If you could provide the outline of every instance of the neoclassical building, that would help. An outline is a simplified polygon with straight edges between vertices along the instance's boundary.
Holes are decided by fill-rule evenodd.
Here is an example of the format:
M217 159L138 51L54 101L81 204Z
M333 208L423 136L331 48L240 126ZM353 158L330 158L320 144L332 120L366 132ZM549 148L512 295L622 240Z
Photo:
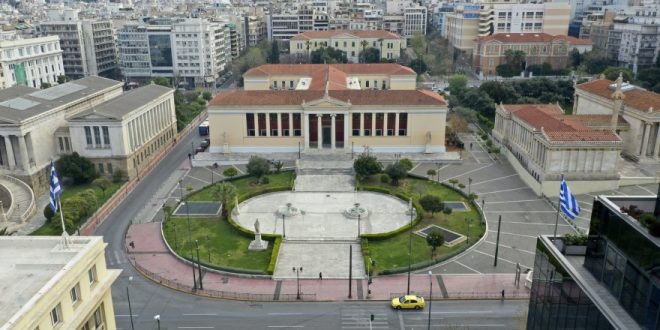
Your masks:
M539 195L558 196L561 175L565 176L566 180L575 183L570 186L574 193L584 193L602 190L617 189L619 181L618 165L622 144L621 138L610 129L611 115L565 115L560 106L555 104L525 104L517 105L501 104L497 106L495 124L492 134L495 140L502 144L502 151L525 182ZM628 124L624 119L619 117L616 122L616 129L624 130L628 128Z
M210 102L208 108L211 136L210 152L219 153L304 152L360 152L367 147L374 152L404 152L437 153L445 152L445 127L447 107L445 101L440 95L429 90L416 90L416 73L409 68L396 64L348 64L332 65L312 64L308 65L264 65L250 70L244 74L244 89L220 93Z
M605 79L600 79L577 85L575 90L574 113L579 115L590 114L617 116L622 116L629 125L629 130L616 129L623 141L623 154L637 161L650 163L659 161L660 153L660 94L645 90L639 87L626 83L625 84L620 76L616 82Z

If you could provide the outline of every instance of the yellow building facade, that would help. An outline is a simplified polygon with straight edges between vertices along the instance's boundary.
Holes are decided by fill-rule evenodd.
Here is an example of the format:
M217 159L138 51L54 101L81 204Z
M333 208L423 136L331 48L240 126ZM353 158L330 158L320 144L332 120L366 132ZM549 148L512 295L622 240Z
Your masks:
M350 63L359 63L359 54L366 48L374 48L379 50L382 59L391 60L395 60L399 58L401 53L407 46L406 38L402 37L395 33L383 30L330 30L326 31L309 31L298 34L291 38L289 47L291 55L296 55L300 57L307 57L313 51L325 47L331 47L345 52Z
M66 245L61 237L8 236L0 238L0 283L2 283L2 299L0 299L0 329L32 330L67 329L98 329L111 330L116 329L114 312L111 293L111 286L122 270L107 269L105 261L105 246L102 237L70 237Z
M436 153L445 152L445 129L447 108L445 100L438 94L428 90L415 89L416 74L409 68L394 64L356 64L352 65L267 65L252 69L244 75L245 89L220 93L209 104L211 153L329 152L359 152L367 148L374 152L407 152Z

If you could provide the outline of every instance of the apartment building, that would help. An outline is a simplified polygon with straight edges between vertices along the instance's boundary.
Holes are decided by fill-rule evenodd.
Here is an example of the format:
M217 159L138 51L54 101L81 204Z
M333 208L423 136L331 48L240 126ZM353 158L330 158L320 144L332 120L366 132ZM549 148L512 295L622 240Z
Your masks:
M83 236L69 237L65 243L62 237L54 236L1 236L0 241L0 283L3 283L2 296L0 300L0 328L10 330L37 329L41 330L62 329L94 329L115 330L116 326L111 287L120 274L121 270L107 269L105 258L105 245L101 236Z
M282 13L278 14L267 15L267 23L268 41L287 41L300 32L299 23L299 17L297 13Z
M474 4L465 4L456 6L454 14L446 15L447 21L447 36L453 47L471 53L475 38L479 36L486 36L497 33L546 33L552 35L567 35L570 9L567 3L548 2L544 3L494 3ZM477 29L475 34L475 24Z
M68 133L57 136L68 138L71 142L72 150L89 159L94 163L98 173L102 175L110 175L120 168L130 178L138 176L142 168L165 147L171 145L177 131L177 124L174 103L174 89L152 84L132 90L71 117L68 120ZM62 155L71 153L60 146L59 151Z
M290 45L290 54L303 58L307 57L312 51L325 47L332 47L345 52L349 62L358 63L360 54L365 49L371 47L378 49L383 59L399 59L401 50L406 48L406 39L396 34L381 30L333 30L331 31L316 31L301 33L291 38Z
M111 20L91 20L78 18L78 10L72 9L48 9L48 20L39 24L38 29L42 35L55 35L59 36L65 74L71 78L76 79L92 75L97 76L112 76L117 68L117 60L113 28Z
M425 35L427 28L427 8L422 6L417 5L404 8L403 12L404 22L403 31L402 35L409 39L416 34L420 34Z
M130 81L142 82L148 81L157 76L166 77L172 80L177 87L192 88L200 86L213 86L219 77L219 73L226 69L231 60L231 42L229 28L225 23L211 22L201 19L147 19L141 22L128 23L117 31L120 61L120 67L125 78Z
M17 37L7 40L0 40L0 89L2 89L17 85L41 88L43 83L52 85L57 84L58 77L64 75L63 60L58 36L48 36L26 39Z
M606 52L609 58L616 61L620 65L630 68L636 74L642 69L650 67L655 65L656 57L660 51L660 17L658 17L660 9L657 5L652 7L643 7L631 8L627 15L615 17L609 31L607 38Z
M244 48L254 47L260 42L266 39L267 31L265 22L259 17L255 16L243 16L244 22L245 40L245 44Z

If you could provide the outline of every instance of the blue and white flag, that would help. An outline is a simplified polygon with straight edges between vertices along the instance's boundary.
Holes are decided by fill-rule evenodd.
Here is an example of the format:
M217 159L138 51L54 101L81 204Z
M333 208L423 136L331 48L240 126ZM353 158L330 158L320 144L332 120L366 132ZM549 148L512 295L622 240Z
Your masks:
M560 201L560 207L563 213L572 220L573 220L578 216L580 212L580 208L578 203L575 197L571 192L563 176L562 177L560 188L560 193L559 197Z
M55 168L53 163L51 162L50 186L50 204L49 202L50 207L53 212L57 212L58 209L57 198L63 191L60 185Z

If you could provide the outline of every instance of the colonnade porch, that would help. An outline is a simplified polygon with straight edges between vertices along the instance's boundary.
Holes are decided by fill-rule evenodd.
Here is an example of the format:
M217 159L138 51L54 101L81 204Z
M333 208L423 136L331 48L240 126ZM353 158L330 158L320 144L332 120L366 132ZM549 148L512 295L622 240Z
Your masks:
M0 135L0 168L11 170L20 169L27 172L29 168L36 165L34 160L31 140L29 133L26 135Z

